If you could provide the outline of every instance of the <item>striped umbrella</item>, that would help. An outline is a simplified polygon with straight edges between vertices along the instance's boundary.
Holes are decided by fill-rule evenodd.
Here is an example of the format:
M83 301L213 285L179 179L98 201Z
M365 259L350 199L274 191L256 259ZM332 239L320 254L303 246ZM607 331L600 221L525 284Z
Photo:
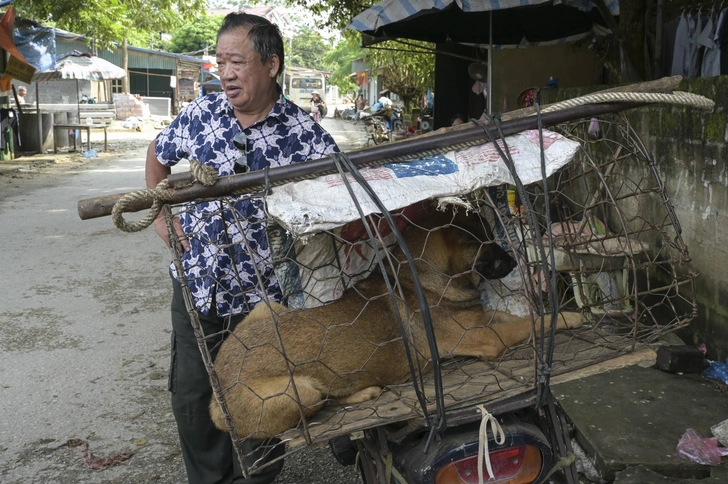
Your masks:
M358 14L346 28L374 37L374 41L390 38L404 38L439 43L448 41L483 45L492 48L516 47L564 42L585 37L591 33L595 20L600 20L600 15L589 0L563 0L559 2L552 0L385 0ZM619 0L603 0L611 15L619 15ZM491 18L493 27L491 32L490 26Z
M95 81L124 78L127 73L121 68L104 59L77 51L73 51L63 55L57 59L56 65L56 69L52 71L38 72L34 75L34 80L42 82L60 79L90 80Z

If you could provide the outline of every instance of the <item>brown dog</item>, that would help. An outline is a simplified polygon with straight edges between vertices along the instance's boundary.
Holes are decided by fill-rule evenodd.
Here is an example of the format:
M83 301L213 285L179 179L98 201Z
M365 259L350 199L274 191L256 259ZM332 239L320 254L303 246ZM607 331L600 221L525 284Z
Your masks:
M259 304L237 327L221 348L214 365L239 437L262 439L277 435L297 425L303 414L309 417L321 408L326 398L333 398L346 405L362 402L376 397L384 386L404 382L410 378L408 362L385 281L381 274L375 274L344 293L341 298L328 305L306 310L290 310L279 304ZM488 227L480 216L437 212L427 216L426 222L408 228L404 237L415 264L429 306L440 356L446 358L460 355L494 359L508 348L525 342L532 333L532 320L496 311L482 312L478 284L481 277L500 278L508 274L516 263L491 239ZM427 366L428 348L411 270L401 252L391 254L397 265L397 303L421 366ZM559 320L558 329L578 327L582 322L579 313L565 313ZM223 415L214 397L209 408L215 425L222 430L226 429ZM279 340L273 321L277 324Z

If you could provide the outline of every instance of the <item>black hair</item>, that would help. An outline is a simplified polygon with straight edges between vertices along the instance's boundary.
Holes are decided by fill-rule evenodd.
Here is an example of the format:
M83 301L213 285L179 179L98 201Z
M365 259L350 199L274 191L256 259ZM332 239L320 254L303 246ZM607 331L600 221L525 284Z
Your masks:
M244 28L248 29L253 48L260 56L261 63L265 63L271 59L273 55L277 55L279 59L279 71L275 74L279 75L283 71L284 65L284 46L282 36L279 28L268 20L262 17L241 12L232 12L226 16L217 34L217 40L223 34L239 28Z

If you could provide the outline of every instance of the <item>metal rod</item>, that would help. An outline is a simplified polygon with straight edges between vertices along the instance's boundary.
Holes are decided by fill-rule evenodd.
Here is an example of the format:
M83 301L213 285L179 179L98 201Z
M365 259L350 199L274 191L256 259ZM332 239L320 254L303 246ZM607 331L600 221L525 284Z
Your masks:
M169 203L174 204L208 198L216 198L243 191L252 192L261 190L267 186L277 186L294 180L308 178L336 172L334 161L330 156L318 159L271 169L267 171L263 170L219 178L216 184L208 187L197 184L177 190ZM352 151L347 154L356 167L368 166L398 157L444 148L455 145L480 141L484 142L489 139L481 128L473 123L467 123L456 128L451 128L404 140ZM545 126L551 126L587 117L597 116L643 106L648 103L606 103L574 107L541 115ZM85 220L110 215L114 205L124 194L117 194L81 200L76 204L80 219ZM510 135L538 127L536 115L502 122L503 135ZM129 205L127 210L132 212L147 209L152 205L148 200L140 200ZM169 176L176 183L191 180L191 174L188 172ZM494 136L498 137L497 128L488 126Z
M488 79L487 91L488 95L487 104L487 111L488 115L492 115L492 109L493 77L492 78L493 70L493 12L492 9L489 13L489 38L488 61L487 71Z

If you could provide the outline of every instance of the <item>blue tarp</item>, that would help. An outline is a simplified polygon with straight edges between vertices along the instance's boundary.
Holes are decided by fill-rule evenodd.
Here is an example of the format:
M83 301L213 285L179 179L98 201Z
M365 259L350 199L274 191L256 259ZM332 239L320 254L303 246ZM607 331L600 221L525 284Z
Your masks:
M32 66L38 71L54 71L56 68L56 49L55 30L49 27L43 27L32 24L17 24L13 30L13 40L17 48L27 61Z

